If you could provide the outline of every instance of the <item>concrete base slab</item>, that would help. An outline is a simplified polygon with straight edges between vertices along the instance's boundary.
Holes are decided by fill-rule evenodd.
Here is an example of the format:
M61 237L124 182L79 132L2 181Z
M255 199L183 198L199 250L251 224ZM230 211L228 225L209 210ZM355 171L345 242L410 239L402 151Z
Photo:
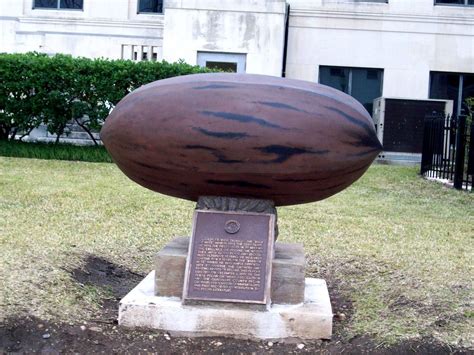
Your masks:
M146 278L121 300L119 308L119 325L130 327L140 327L153 328L168 331L171 335L192 337L207 336L225 336L244 339L260 339L284 341L319 339L329 339L332 334L332 322L333 316L326 282L321 279L305 278L305 299L303 303L290 305L273 304L265 311L261 311L236 307L231 303L223 303L220 307L204 305L183 305L180 298L175 297L154 296L154 270Z
M415 153L393 152L384 152L379 153L378 157L376 161L377 163L391 165L414 166L419 166L421 162L421 154Z

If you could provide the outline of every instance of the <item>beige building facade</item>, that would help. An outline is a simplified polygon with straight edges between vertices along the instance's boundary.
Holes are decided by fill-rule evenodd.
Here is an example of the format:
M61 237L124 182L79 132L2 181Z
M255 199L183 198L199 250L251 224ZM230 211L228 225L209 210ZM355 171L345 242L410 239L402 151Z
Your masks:
M314 0L310 1L296 0L85 0L1 0L0 5L0 52L19 52L36 51L50 54L65 53L75 56L174 61L182 59L191 64L215 66L234 71L288 77L331 85L356 97L370 112L372 99L379 96L424 99L431 98L452 99L456 110L461 110L463 98L474 95L474 0Z

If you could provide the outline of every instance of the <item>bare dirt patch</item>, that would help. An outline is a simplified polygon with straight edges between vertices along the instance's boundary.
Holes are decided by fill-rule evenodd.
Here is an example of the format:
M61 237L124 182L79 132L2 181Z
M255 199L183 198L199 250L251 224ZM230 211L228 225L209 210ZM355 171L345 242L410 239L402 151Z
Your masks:
M218 337L208 338L175 338L162 331L142 329L130 329L119 327L116 321L118 302L127 292L141 280L143 276L100 257L88 255L81 268L70 271L71 276L81 285L101 288L107 296L101 299L101 309L95 317L85 322L70 323L49 321L27 316L7 319L0 326L0 352L9 353L51 352L72 353L120 353L124 352L179 353L254 353L258 354L267 353L283 354L300 353L356 354L365 353L392 354L446 354L450 353L467 354L468 350L461 348L453 348L429 338L401 343L385 348L370 337L354 337L350 339L343 336L344 326L352 314L352 303L339 292L337 281L329 280L331 294L335 316L334 328L335 334L331 341L318 341L299 343L305 345L301 350L297 344L274 343L249 341Z
M152 330L120 328L116 325L87 323L88 324L74 324L47 322L37 318L9 319L0 326L0 353L29 353L33 352L72 353L86 354L103 352L107 353L142 352L174 354L189 353L253 353L260 354L264 353L287 354L295 353L360 354L460 354L469 354L468 349L454 348L429 338L400 343L386 348L379 346L371 337L356 337L346 341L339 339L337 333L332 341L326 341L304 342L304 349L299 349L297 344L289 344L275 343L270 346L268 342L256 342L217 337L213 338L178 338L170 337L165 333Z
M103 258L89 254L85 259L82 267L69 271L73 279L82 286L90 286L102 290L101 294L106 295L100 300L101 306L101 312L97 314L95 322L113 324L117 324L118 305L119 301L146 276L135 272L134 272L122 266L113 263Z

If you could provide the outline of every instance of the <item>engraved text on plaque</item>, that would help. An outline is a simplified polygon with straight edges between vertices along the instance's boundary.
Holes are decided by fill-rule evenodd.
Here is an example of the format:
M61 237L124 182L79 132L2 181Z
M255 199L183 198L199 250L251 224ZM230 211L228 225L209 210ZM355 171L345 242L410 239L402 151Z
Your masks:
M273 216L266 214L236 213L207 211L196 211L195 220L188 261L188 267L186 275L184 298L188 299L258 303L267 303L269 299L269 289L273 236Z

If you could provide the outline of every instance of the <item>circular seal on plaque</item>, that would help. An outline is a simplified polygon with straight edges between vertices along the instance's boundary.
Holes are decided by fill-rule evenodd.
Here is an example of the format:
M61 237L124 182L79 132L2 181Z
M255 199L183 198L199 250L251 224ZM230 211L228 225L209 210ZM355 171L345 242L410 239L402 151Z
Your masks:
M234 220L230 220L225 223L225 227L224 228L226 232L230 234L234 234L238 232L240 229L240 224L238 221Z

